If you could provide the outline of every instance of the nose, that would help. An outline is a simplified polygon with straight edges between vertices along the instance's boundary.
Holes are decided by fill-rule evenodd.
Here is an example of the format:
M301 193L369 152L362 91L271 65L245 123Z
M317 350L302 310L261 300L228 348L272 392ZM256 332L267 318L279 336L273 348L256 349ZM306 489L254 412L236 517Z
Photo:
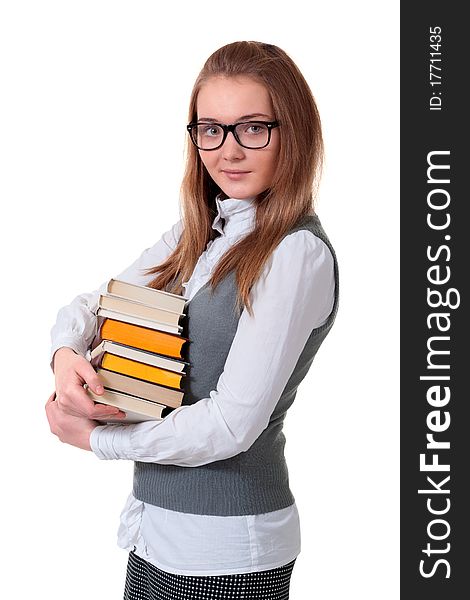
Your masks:
M232 132L230 131L227 136L223 145L221 149L223 158L227 160L238 160L242 159L245 155L243 147L237 142Z

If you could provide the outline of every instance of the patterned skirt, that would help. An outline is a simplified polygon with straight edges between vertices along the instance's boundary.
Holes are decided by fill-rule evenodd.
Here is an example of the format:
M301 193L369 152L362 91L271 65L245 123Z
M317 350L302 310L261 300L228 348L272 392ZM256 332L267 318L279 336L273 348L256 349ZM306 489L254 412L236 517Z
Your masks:
M250 573L213 576L191 576L168 573L159 569L138 556L132 550L129 554L125 586L124 600L236 600L240 599L247 600L288 600L290 581L295 559L286 565L274 569Z

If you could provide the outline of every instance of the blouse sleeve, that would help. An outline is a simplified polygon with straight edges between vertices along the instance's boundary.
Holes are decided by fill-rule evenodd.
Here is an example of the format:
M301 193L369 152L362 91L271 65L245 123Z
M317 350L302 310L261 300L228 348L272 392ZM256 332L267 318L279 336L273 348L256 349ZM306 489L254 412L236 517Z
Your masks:
M246 309L241 314L236 333L215 390L192 405L178 407L161 420L131 424L101 425L93 429L90 440L92 449L99 459L125 459L193 467L228 458L248 449L268 425L273 411L312 330L326 321L333 307L334 299L334 263L330 250L321 240L308 231L302 230L286 236L272 254L261 277L256 281L251 290L254 315L250 316Z
M61 308L58 312L56 321L51 330L50 366L53 370L53 360L55 352L60 348L65 346L84 356L96 335L98 326L98 319L96 315L100 293L104 295L109 278L95 290L88 293L83 293L74 298L71 303ZM155 276L143 276L143 270L161 263L169 256L176 246L182 231L182 221L180 220L166 231L158 242L151 247L144 250L138 258L115 278L135 284L144 285Z

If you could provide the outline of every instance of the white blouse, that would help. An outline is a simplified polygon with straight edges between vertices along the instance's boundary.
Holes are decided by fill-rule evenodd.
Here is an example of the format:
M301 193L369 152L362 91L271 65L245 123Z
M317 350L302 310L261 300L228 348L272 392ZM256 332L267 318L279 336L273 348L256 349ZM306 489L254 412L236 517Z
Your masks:
M195 404L178 407L162 420L128 425L101 425L93 430L90 441L93 452L99 459L123 459L193 467L230 457L248 449L265 428L311 331L326 321L334 303L334 269L332 256L326 244L306 229L286 236L271 255L261 276L252 287L251 294L254 317L243 311L224 368L215 390ZM300 522L295 503L283 509L259 515L226 516L200 515L168 510L137 500L131 492L122 512L117 545L128 550L136 549L137 554L164 571L185 575L216 575L253 572L279 567L293 560L300 553ZM255 208L252 199L216 198L218 213L211 226L221 235L208 243L189 280L183 283L185 297L191 299L211 276L221 256L254 227ZM77 296L70 304L59 310L56 323L52 329L51 365L56 350L65 345L86 356L96 332L96 312L99 295L105 291L107 280L94 292ZM182 222L178 221L154 246L145 250L138 259L115 278L144 285L155 276L143 276L140 270L161 263L175 248L182 230Z

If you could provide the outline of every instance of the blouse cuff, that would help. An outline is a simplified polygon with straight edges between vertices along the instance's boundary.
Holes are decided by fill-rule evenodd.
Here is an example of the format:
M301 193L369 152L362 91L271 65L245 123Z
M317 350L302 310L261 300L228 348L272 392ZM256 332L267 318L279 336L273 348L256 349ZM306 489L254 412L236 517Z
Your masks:
M129 458L125 449L130 446L130 438L129 425L114 424L112 425L103 425L95 427L92 431L90 437L90 445L93 452L99 459L104 460L126 459Z

